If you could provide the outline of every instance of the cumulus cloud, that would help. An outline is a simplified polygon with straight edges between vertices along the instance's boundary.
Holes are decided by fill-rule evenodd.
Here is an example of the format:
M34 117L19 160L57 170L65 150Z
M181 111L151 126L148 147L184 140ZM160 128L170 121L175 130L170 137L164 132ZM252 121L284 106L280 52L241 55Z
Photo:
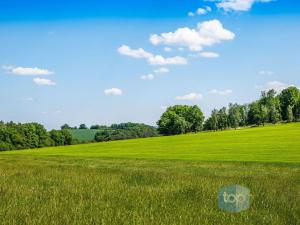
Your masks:
M141 79L144 80L153 80L154 79L154 75L152 74L147 74L149 75L145 75L141 76Z
M151 66L152 65L184 65L188 63L187 59L183 57L179 56L177 56L166 58L160 55L153 55L152 53L148 52L141 48L137 49L132 49L128 46L126 45L122 45L118 50L118 51L120 54L135 58L145 58Z
M203 97L201 94L197 93L190 93L182 96L178 96L177 95L176 100L191 101L198 101L202 99Z
M252 7L254 3L265 3L273 1L271 0L221 0L216 4L217 6L217 7L222 9L226 11L249 11Z
M170 71L168 68L162 67L160 68L159 68L155 70L154 69L154 73L159 74L163 74L171 72Z
M34 78L33 81L34 83L41 86L45 85L46 86L53 86L57 84L53 81L49 79L42 78L36 77L38 78Z
M233 91L229 89L225 90L220 90L214 89L212 90L208 93L213 94L224 96L227 96L233 93Z
M176 45L182 47L186 47L193 51L200 51L206 46L211 46L221 42L231 40L235 38L235 34L232 32L224 28L222 24L219 20L209 20L211 21L206 21L202 23L198 23L197 28L195 29L191 29L187 27L180 28L173 32L163 33L159 35L155 34L150 36L150 42L154 45L164 44L167 45Z
M117 88L110 88L112 89L108 89L104 90L105 95L111 96L116 95L114 96L118 95L122 95L122 93L123 93L121 89Z
M220 55L218 53L212 52L201 52L200 55L201 57L208 58L218 58Z
M2 66L2 69L6 70L7 72L15 75L26 76L35 76L50 75L55 73L46 69L41 69L37 67L32 67L34 68L28 67L20 67L6 66Z
M122 46L118 48L118 52L123 55L129 56L135 58L148 58L152 56L152 54L148 52L147 53L144 49L140 48L136 49L132 49L128 46L126 45L122 45Z

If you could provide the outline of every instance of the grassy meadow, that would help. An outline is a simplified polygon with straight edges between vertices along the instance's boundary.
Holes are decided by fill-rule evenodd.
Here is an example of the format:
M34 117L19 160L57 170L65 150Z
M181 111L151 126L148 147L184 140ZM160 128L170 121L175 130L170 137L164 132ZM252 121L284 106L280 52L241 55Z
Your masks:
M300 123L293 123L264 127L173 136L141 139L31 150L0 152L0 224L184 224L219 225L248 224L293 225L300 224L300 192ZM219 209L217 203L217 193L219 188L230 184L238 184L248 187L251 192L251 205L249 209L240 213L228 213Z

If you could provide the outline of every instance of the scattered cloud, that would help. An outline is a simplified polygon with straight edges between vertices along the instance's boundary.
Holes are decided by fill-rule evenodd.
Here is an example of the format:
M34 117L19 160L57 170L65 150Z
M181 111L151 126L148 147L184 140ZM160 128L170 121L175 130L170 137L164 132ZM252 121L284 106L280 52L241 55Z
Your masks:
M220 55L218 53L212 52L202 52L199 54L201 57L208 58L218 58Z
M154 79L154 75L152 74L147 74L149 75L145 75L141 76L141 79L144 80L153 80Z
M55 73L46 69L41 69L37 67L32 67L34 68L28 67L20 67L6 66L2 66L2 69L6 70L7 72L15 75L26 76L35 76L50 75Z
M196 29L191 29L187 27L180 28L173 32L163 33L160 35L154 34L150 36L150 42L154 45L164 44L167 45L176 45L182 47L186 47L193 51L200 51L206 46L211 46L221 42L231 40L235 38L235 34L232 32L224 28L222 24L219 20L209 20L211 21L206 21L202 23L198 23L198 24Z
M271 0L216 0L217 3L216 4L217 7L222 9L226 11L249 11L252 7L254 3L265 3L273 1Z
M33 81L34 83L38 85L42 86L46 85L44 86L53 86L57 84L53 81L49 79L42 78L36 77L38 78L34 78Z
M140 48L139 48L135 50L136 49L131 49L130 47L126 45L122 45L122 46L118 48L118 51L120 54L135 58L148 58L152 57L152 54L148 52L147 53L144 49Z
M141 48L137 49L132 49L128 46L126 45L122 45L118 50L118 51L120 54L135 58L143 58L147 59L148 63L151 65L184 65L188 63L187 59L183 57L179 56L177 56L166 58L160 55L153 55L152 53L148 52Z
M233 91L229 89L225 90L220 90L214 89L212 90L208 93L213 94L224 96L227 96L233 93Z
M198 101L202 99L203 97L201 94L197 93L190 93L182 96L178 96L177 95L176 100L191 101Z
M195 13L191 12L188 12L188 16L192 17L195 16Z
M259 71L259 74L262 75L272 75L275 73L273 71L267 70L263 70Z
M278 93L280 93L282 90L287 88L291 86L296 86L292 84L288 84L278 81L271 81L266 84L267 85L262 85L256 86L256 89L258 89L262 91L265 91L273 89Z
M197 14L200 15L205 15L207 13L206 9L202 8L198 8L197 10Z
M173 49L169 47L165 47L164 50L164 51L169 52L173 51L171 50Z
M121 94L123 93L121 89L117 88L110 88L112 89L108 89L104 90L105 95L110 96L114 96L115 94L115 96L119 95L123 95Z
M211 12L212 10L213 9L209 6L206 6L205 8L207 12Z
M148 62L152 65L185 65L189 62L188 61L186 58L179 56L172 57L168 58L166 58L160 55L156 55L149 58L148 57Z
M163 74L171 72L170 71L168 68L162 67L153 71L155 72L153 73L159 74Z
M203 15L207 14L207 13L212 11L211 7L207 6L205 6L207 7L199 8L194 12L190 12L189 11L188 16L192 17L196 15Z

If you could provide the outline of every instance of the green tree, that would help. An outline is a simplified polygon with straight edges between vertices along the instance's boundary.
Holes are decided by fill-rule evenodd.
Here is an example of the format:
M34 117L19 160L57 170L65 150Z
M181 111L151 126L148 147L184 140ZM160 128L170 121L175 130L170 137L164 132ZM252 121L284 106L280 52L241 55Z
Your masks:
M288 88L283 90L279 96L282 115L283 120L288 120L290 119L288 114L289 112L288 107L290 106L293 110L293 108L298 101L299 99L300 94L299 90L295 87L290 87Z
M202 112L198 106L176 105L175 106L169 107L162 115L160 119L157 123L158 126L158 130L161 134L168 135L180 134L190 132L196 132L201 130L203 126L204 117Z
M270 122L274 124L275 124L280 121L281 117L281 115L278 109L277 109L275 105L273 105L270 107L269 114L269 122Z
M292 106L289 105L287 108L287 112L286 113L287 117L287 121L290 122L292 122L294 119L293 113L293 109Z
M264 126L267 121L268 123L268 118L269 112L268 108L264 105L261 105L260 108L260 121L263 125Z
M258 102L254 102L250 104L249 105L248 120L248 124L252 125L257 124L255 125L260 125L261 123L261 112L260 107Z
M230 102L229 106L228 115L228 120L229 126L234 128L236 129L241 123L242 116L241 112L241 107L237 104L231 104Z
M300 121L300 97L298 101L295 105L294 108L294 117L295 121Z
M84 124L80 124L79 129L88 129L86 125Z
M226 109L226 107L221 108L218 112L217 117L218 115L218 124L217 122L218 129L224 130L225 129L228 127L228 117Z
M65 124L61 126L61 130L66 129L73 129L67 124Z

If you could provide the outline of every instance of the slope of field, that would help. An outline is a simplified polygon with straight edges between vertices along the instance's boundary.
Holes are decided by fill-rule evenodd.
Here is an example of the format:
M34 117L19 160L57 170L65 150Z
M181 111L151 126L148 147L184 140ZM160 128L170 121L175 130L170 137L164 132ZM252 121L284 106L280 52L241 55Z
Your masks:
M166 137L149 138L101 143L79 145L29 150L5 152L0 154L48 155L87 157L116 158L163 159L180 159L210 161L246 161L269 162L292 162L296 163L300 162L300 123L285 124L263 127L235 130L216 132L205 132L201 133Z
M69 130L68 130L71 134L73 138L78 140L81 141L88 141L86 142L94 140L95 134L100 130L92 129L71 129Z

